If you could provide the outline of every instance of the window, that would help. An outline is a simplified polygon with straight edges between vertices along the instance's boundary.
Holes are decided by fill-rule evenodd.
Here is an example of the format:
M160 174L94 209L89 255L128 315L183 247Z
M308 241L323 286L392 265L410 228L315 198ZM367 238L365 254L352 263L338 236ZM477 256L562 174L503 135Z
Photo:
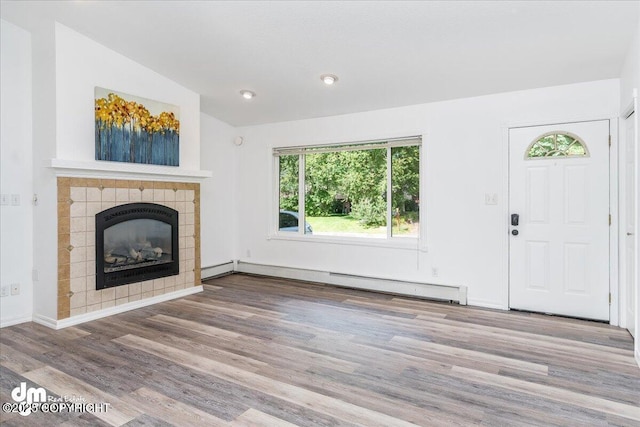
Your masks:
M405 138L338 145L329 145L273 149L277 168L278 192L278 231L283 234L294 233L302 235L380 238L417 238L420 234L419 200L420 196L420 137Z
M531 143L527 150L526 158L531 159L535 158L556 157L584 157L588 156L586 146L582 140L577 136L566 133L562 133L552 132L541 136Z
M419 146L406 146L404 147L391 147L392 167L391 171L392 193L393 236L419 237L419 198L420 194L419 163Z

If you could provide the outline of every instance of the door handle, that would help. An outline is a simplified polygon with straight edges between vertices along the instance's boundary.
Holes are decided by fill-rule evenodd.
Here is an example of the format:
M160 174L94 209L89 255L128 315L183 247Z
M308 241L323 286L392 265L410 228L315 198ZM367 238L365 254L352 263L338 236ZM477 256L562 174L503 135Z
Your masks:
M519 224L519 215L517 214L512 214L511 217L511 225L514 226L518 226Z
M627 236L631 236L634 234L631 232L627 232L626 234Z

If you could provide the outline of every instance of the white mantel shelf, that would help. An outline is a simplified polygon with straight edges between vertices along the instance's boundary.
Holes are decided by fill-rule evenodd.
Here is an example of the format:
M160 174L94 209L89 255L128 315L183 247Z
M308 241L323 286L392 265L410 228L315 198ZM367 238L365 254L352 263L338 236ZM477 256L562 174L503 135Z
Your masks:
M93 162L59 159L51 159L51 168L55 170L56 176L99 178L110 178L160 180L171 180L191 182L198 182L208 178L212 177L212 172L203 170L187 170L176 167L153 165L118 162L103 162L91 161Z

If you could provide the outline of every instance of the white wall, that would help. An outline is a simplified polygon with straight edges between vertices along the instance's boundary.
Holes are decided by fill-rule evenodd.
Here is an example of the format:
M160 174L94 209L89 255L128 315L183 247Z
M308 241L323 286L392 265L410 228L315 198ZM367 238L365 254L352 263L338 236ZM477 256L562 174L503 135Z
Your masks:
M201 264L203 268L214 266L228 262L235 258L235 238L234 234L236 217L235 212L235 183L236 153L239 149L233 144L233 140L237 133L235 128L217 119L202 113L201 118L201 159L202 169L212 170L213 177L205 180L201 184Z
M33 166L34 192L38 198L38 203L34 208L34 218L33 222L34 244L33 261L37 279L34 276L34 287L33 314L56 319L57 303L57 249L54 255L51 248L57 248L57 187L54 173L49 167L56 150L56 118L57 114L55 100L56 91L55 56L55 26L52 20L41 20L32 31L32 55L33 91L32 95L33 115Z
M94 88L97 86L178 106L180 110L180 169L200 170L200 101L199 94L186 89L165 77L123 56L56 22L56 75L57 147L57 158L67 160L76 160L94 162L95 157L94 144Z
M32 228L33 208L31 202L33 190L32 167L32 109L31 38L28 32L4 20L0 20L0 100L0 192L7 195L16 194L20 199L20 206L0 206L0 283L2 287L20 284L20 294L0 298L0 325L4 326L30 320L32 315L33 286L31 273L33 262L33 235Z
M619 80L602 81L523 91L332 117L240 128L237 132L245 137L245 143L238 152L237 185L238 224L237 229L237 253L239 259L251 262L398 279L468 286L469 304L504 308L508 306L507 258L507 175L505 128L507 124L556 122L566 120L616 117L619 106ZM413 134L424 134L422 177L424 181L421 208L426 211L427 252L413 250L268 239L272 206L272 147L330 142L344 142ZM498 205L484 205L484 193L499 194ZM431 276L432 267L439 270L438 278Z
M623 111L631 104L633 89L640 89L640 17L639 19L638 29L629 47L622 70L620 80L620 110Z

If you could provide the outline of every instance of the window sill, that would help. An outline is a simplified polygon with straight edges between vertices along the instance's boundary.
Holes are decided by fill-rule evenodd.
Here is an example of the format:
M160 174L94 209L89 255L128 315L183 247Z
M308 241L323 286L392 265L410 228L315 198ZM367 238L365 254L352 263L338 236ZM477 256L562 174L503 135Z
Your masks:
M288 234L278 233L268 235L267 240L276 240L318 243L357 246L375 247L392 249L409 250L427 252L427 246L420 243L419 238L413 237L399 237L388 239L385 237L353 237L331 236L301 235L294 233Z

